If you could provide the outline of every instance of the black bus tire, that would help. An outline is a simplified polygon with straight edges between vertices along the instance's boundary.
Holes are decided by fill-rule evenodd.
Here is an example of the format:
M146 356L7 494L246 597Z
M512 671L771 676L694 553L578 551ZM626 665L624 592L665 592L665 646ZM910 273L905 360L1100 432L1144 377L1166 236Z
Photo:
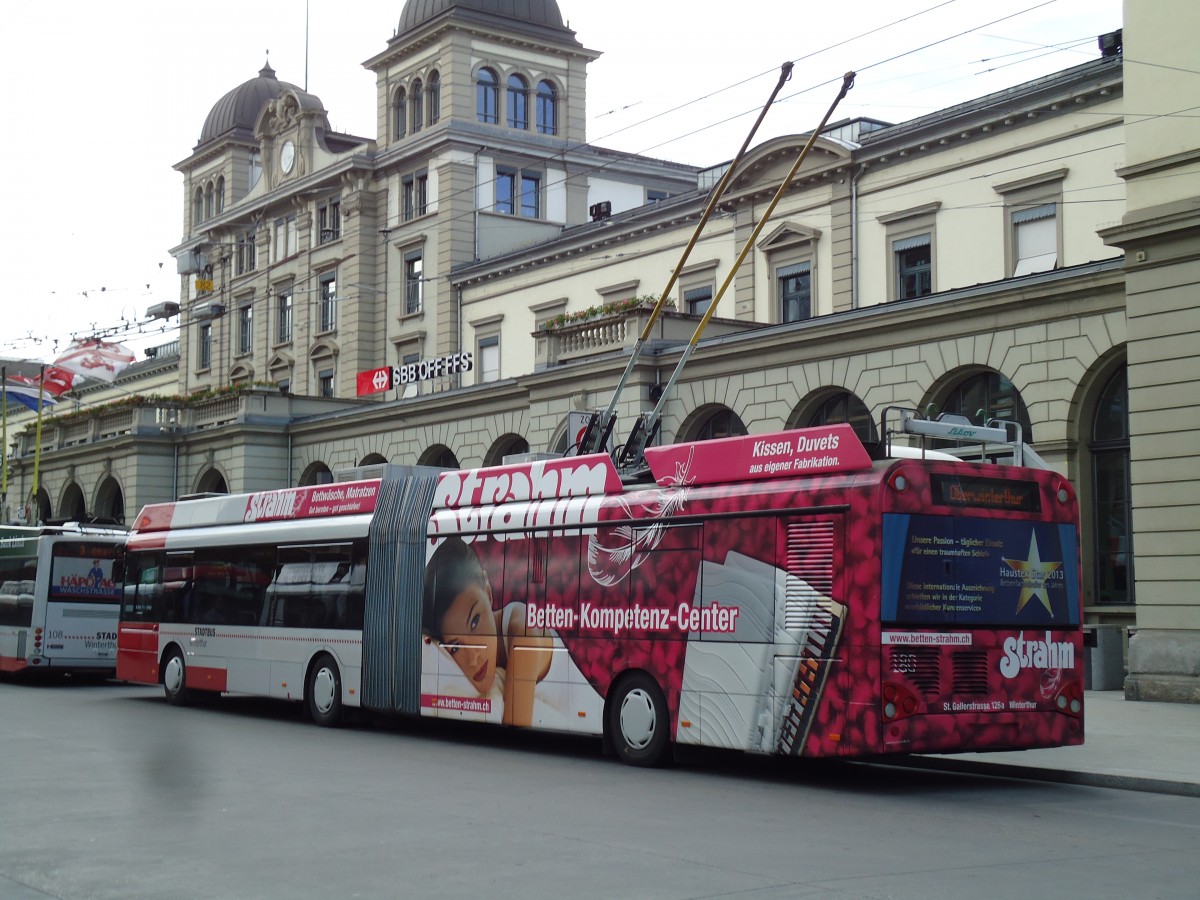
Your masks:
M309 713L314 723L323 727L331 727L340 724L342 717L342 707L340 674L335 660L328 653L323 653L316 658L310 669L305 694L305 699Z
M669 757L669 716L662 692L655 680L644 672L635 672L621 680L608 707L608 730L611 743L618 757L627 764L644 767L659 766Z
M161 676L165 697L170 704L177 706L184 706L189 704L191 697L186 681L186 665L182 653L176 648L172 648L166 655L161 668Z

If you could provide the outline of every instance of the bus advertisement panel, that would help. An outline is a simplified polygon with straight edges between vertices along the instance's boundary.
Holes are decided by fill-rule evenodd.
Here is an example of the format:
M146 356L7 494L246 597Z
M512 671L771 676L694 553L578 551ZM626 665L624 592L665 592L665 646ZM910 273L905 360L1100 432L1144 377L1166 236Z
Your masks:
M1083 741L1077 505L1069 483L1056 473L1017 467L979 466L952 460L871 459L847 425L646 450L651 479L626 486L605 454L461 471L405 471L374 481L171 504L145 509L130 537L118 677L163 685L173 703L200 688L302 700L317 723L333 724L344 706L600 735L628 762L653 765L679 743L805 756L861 756L892 752L943 752L1072 744ZM313 491L336 489L372 498L338 513L313 513ZM249 512L270 508L269 522Z

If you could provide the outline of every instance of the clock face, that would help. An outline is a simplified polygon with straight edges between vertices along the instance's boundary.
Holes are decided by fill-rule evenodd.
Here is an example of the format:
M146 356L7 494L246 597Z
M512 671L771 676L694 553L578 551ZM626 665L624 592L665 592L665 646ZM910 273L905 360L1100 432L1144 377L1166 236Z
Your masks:
M295 159L295 147L292 141L284 141L280 151L280 164L281 168L284 173L290 173L294 165Z

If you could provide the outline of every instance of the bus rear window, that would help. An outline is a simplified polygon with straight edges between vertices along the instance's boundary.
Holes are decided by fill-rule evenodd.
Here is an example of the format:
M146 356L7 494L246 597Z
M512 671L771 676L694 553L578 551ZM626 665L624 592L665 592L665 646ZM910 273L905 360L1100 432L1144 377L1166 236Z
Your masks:
M882 619L887 623L971 626L1032 626L1061 627L1079 624L1080 601L1077 536L1073 524L1056 524L995 518L889 514L884 517L882 589Z

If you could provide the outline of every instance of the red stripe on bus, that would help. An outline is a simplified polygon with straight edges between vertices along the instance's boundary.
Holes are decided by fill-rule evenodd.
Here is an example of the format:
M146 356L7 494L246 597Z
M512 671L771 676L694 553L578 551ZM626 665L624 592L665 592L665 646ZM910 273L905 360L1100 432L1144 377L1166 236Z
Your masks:
M116 678L122 681L145 684L155 684L159 682L158 655L156 647L150 651L136 651L123 648L118 651L116 666Z
M202 690L223 692L227 690L227 670L209 667L188 666L186 670L186 687Z
M11 673L20 671L28 667L28 663L25 659L13 657L0 656L0 672Z

